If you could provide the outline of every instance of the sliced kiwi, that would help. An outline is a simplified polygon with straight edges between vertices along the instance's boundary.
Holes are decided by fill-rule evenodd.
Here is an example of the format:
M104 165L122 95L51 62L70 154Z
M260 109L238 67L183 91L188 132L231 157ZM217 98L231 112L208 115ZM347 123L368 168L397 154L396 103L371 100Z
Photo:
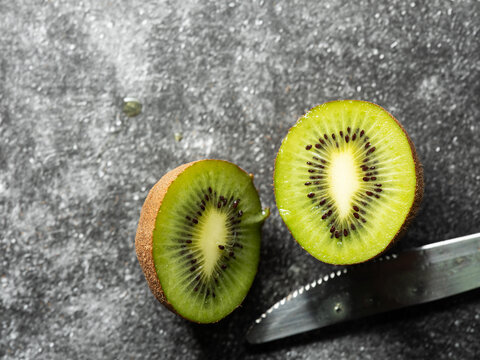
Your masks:
M274 182L276 201L281 216L294 237L302 247L319 260L333 264L351 264L365 261L381 253L399 237L417 210L423 194L423 178L422 169L412 142L403 128L395 118L380 106L368 102L343 100L331 102L315 107L297 121L283 141L276 159Z
M174 312L189 320L200 323L216 322L232 312L243 300L250 288L257 270L260 248L261 226L270 213L268 209L262 210L258 194L253 184L253 176L248 174L234 164L219 160L203 160L183 165L165 174L150 191L142 208L135 241L137 255L149 286L156 298Z

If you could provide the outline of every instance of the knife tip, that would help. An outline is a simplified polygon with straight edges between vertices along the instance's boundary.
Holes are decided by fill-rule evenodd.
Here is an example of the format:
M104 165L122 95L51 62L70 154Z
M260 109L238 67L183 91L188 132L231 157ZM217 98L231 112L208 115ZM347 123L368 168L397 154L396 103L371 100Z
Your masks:
M248 343L252 345L259 344L264 342L259 335L257 329L256 331L257 323L254 323L247 331L245 338Z

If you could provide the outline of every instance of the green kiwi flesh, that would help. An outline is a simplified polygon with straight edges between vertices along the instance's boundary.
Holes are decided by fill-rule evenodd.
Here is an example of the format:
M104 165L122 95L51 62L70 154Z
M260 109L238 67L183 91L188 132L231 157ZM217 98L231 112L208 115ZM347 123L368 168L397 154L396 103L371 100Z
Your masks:
M203 160L182 166L165 175L151 191L145 202L137 231L136 247L138 257L150 287L157 298L171 310L189 320L199 323L209 323L218 321L233 311L243 300L250 288L255 276L259 260L261 233L261 226L270 213L268 209L262 210L258 194L253 184L253 177L232 163L219 160ZM161 200L155 202L155 197Z
M423 194L423 180L422 169L413 144L403 128L396 119L380 106L365 101L341 100L317 106L301 117L284 138L276 159L274 178L275 197L280 214L293 236L304 249L321 261L333 264L351 264L363 262L381 253L401 235L417 210Z

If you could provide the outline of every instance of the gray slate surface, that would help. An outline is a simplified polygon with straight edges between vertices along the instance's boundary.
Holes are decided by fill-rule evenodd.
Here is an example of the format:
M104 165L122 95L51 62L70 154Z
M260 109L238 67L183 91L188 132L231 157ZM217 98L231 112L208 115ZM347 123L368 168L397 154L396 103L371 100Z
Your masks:
M442 301L331 328L262 346L248 346L243 339L247 328L260 313L291 290L332 269L306 254L291 238L277 212L272 189L273 159L283 136L299 116L314 105L338 98L370 99L390 110L405 126L416 145L425 170L425 195L421 212L396 250L480 231L480 51L479 47L480 11L479 1L292 1L284 2L122 1L0 1L0 287L0 357L7 359L121 359L134 358L319 359L474 359L480 355L480 291L475 291ZM168 312L151 295L134 254L134 236L141 206L149 188L167 171L181 163L203 158L225 158L256 174L255 180L264 204L273 210L265 226L259 274L243 306L218 324L209 326L192 325ZM142 115L131 119L122 114L122 99L130 94L143 100ZM184 134L181 143L174 140L175 131Z

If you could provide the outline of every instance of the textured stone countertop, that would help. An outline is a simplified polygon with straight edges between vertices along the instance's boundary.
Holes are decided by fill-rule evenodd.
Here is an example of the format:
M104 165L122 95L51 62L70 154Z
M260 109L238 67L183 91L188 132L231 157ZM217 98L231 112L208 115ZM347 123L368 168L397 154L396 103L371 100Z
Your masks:
M214 1L0 1L0 251L0 358L9 359L208 359L478 359L480 355L480 289L436 302L329 328L261 346L247 345L244 336L249 326L260 313L294 289L332 270L303 251L286 231L275 206L272 184L274 157L288 128L309 108L329 100L348 98L369 100L384 106L402 122L416 145L425 173L425 194L422 209L395 251L480 231L480 6L478 1L400 1ZM242 307L218 324L205 326L192 324L172 314L156 301L149 290L135 256L134 239L140 209L149 189L164 173L182 163L204 158L229 159L253 174L264 205L273 210L265 225L258 275ZM122 101L128 95L142 100L143 112L130 119L122 113ZM176 141L174 133L181 133L184 139Z

